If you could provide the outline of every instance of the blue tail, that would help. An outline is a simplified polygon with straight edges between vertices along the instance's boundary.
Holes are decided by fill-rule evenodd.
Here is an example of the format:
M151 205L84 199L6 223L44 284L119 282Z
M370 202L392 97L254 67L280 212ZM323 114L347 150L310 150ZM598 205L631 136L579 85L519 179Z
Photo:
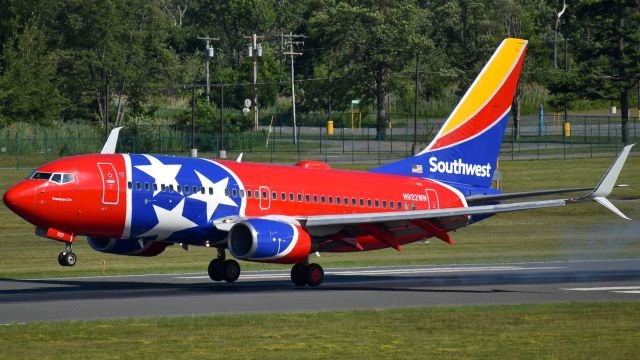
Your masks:
M485 188L490 187L518 80L527 43L524 39L505 39L500 45L451 114L431 143L420 153L409 158L372 169L374 172L423 177L450 183Z

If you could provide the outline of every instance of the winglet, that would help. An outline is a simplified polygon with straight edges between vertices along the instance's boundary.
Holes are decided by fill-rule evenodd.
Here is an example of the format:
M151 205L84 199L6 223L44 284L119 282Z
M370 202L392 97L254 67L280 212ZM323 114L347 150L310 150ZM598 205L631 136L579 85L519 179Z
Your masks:
M587 197L597 202L624 219L632 220L628 217L618 209L606 198L615 186L617 179L632 148L636 144L626 145L618 157L605 174L599 183L592 192Z
M630 152L632 147L636 144L626 145L616 160L608 170L597 186L589 196L591 198L601 197L605 197L609 195L614 187L618 177Z
M122 128L123 127L117 127L112 130L109 136L102 149L101 154L114 154L115 152L118 140L119 132Z
M243 153L240 153L237 159L236 158L236 162L241 163L243 155Z

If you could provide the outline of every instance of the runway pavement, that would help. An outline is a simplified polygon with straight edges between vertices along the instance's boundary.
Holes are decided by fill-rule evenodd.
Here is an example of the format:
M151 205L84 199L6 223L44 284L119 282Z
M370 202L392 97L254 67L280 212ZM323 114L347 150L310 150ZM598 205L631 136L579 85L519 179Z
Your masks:
M325 281L319 288L298 288L291 284L288 271L263 271L243 273L238 282L231 284L212 282L206 274L137 275L27 280L0 279L0 324L49 321L235 313L367 309L424 306L462 306L486 304L507 304L579 301L640 301L640 259L619 260L584 260L499 264L325 269Z

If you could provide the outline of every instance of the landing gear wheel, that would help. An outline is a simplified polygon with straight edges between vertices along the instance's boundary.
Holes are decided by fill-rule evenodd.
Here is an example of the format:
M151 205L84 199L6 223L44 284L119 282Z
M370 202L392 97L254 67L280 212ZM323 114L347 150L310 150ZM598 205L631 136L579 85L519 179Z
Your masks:
M317 264L313 263L305 266L305 279L307 284L311 287L317 287L323 282L324 278L324 272L322 267Z
M65 254L66 253L62 252L58 255L58 262L60 266L67 266L67 264L65 260Z
M223 279L227 282L231 283L236 281L239 277L241 271L240 266L237 261L233 260L225 260L222 264Z
M74 252L68 252L65 256L65 261L67 265L71 267L75 265L77 261L77 257Z
M297 286L306 286L305 269L306 267L304 263L297 263L292 267L291 272L291 279L293 283Z
M213 281L222 281L223 279L222 266L223 268L223 260L219 259L215 259L210 262L210 263L208 267L208 273L210 277Z

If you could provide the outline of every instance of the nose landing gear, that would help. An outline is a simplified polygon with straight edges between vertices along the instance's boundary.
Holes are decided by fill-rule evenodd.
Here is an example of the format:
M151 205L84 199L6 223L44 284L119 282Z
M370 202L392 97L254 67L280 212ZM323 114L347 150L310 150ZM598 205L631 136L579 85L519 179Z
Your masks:
M75 253L73 252L72 248L71 243L67 243L65 246L65 250L58 255L58 263L62 266L67 266L71 267L75 265L77 261L77 257Z

